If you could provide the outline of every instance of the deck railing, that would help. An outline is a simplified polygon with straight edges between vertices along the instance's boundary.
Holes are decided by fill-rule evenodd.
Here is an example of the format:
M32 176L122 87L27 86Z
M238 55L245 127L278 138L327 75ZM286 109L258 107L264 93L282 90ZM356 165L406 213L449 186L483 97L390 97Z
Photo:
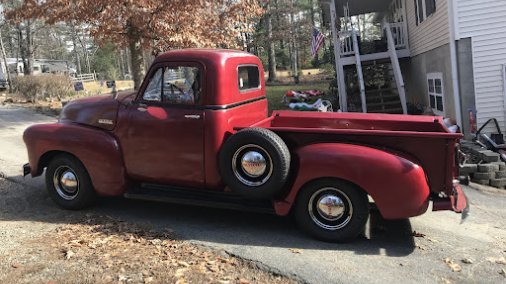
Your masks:
M342 57L354 55L353 41L352 36L352 31L344 31L339 33L339 35L341 43L341 55Z
M389 23L390 29L392 33L393 38L396 49L408 48L407 47L407 38L403 23L401 22L397 22L395 23Z
M403 22L398 22L394 23L389 23L390 28L393 38L396 50L403 49L408 49L407 40L407 34L405 30L405 26ZM353 31L339 31L339 37L341 44L341 57L346 57L355 55L355 52L353 42ZM385 52L387 45L386 39L386 35L385 33L383 39L385 43L384 46L385 50L378 50L375 52ZM363 41L363 39L359 39L359 43ZM355 36L356 36L358 32L355 32ZM366 51L367 55L369 53Z

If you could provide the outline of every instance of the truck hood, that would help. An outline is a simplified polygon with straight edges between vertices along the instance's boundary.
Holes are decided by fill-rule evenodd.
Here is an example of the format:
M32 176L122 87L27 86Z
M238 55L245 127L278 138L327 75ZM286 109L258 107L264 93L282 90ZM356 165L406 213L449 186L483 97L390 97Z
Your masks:
M113 130L116 124L117 117L119 106L132 100L135 96L135 92L122 92L117 94L116 98L113 98L112 94L95 96L81 99L74 100L65 105L60 115L59 121L63 123L76 123L108 130Z

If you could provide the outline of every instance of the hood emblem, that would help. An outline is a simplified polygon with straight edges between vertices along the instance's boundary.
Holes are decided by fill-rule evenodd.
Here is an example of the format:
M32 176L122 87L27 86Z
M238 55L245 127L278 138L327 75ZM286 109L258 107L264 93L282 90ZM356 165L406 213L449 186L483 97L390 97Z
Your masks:
M114 124L112 120L106 119L99 119L98 122L99 124L103 124L112 125Z

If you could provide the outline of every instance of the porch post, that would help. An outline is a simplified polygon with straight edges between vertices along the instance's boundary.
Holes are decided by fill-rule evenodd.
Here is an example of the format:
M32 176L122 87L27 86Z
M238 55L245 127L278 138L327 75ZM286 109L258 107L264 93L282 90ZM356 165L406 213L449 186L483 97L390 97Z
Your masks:
M403 21L403 30L402 35L404 38L405 48L409 50L409 43L408 30L407 23L406 0L401 0L402 7Z
M340 108L342 112L347 112L347 97L345 84L344 77L344 73L343 66L341 62L341 47L337 29L336 24L337 18L335 4L335 0L331 0L330 4L331 19L332 35L334 50L335 63L337 78L338 89Z

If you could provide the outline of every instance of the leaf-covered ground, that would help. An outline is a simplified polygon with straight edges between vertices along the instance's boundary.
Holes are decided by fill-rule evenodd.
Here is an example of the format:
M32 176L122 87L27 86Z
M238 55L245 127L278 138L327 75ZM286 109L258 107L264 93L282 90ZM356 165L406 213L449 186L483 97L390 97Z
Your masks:
M260 269L254 264L228 255L223 252L215 251L180 240L169 231L165 232L154 231L147 227L122 221L105 216L97 216L87 215L82 221L61 226L38 238L29 240L23 247L32 249L14 251L0 256L0 283L7 283L242 283L294 283L294 281Z

